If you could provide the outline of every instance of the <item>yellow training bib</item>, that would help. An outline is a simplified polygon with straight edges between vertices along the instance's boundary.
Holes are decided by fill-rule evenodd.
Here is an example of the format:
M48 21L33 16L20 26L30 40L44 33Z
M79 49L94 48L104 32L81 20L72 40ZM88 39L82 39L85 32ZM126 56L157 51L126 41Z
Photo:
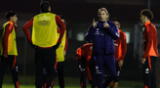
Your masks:
M42 13L40 14L35 16L33 20L32 36L32 41L34 45L41 47L51 47L55 45L56 45L57 41L57 28L56 19L56 15L52 13Z
M62 41L59 47L56 51L56 58L57 62L63 62L65 59L65 52L66 38L66 30L62 39ZM59 37L59 34L58 35Z
M8 55L16 55L17 56L18 55L17 46L16 39L16 35L15 28L13 28L11 33L9 34L8 41ZM9 24L13 24L13 22L10 21L6 22L3 26L3 32L2 36L3 38L6 28L6 26ZM2 37L1 39L1 44L0 45L1 49L0 47L1 55L3 51L2 42Z

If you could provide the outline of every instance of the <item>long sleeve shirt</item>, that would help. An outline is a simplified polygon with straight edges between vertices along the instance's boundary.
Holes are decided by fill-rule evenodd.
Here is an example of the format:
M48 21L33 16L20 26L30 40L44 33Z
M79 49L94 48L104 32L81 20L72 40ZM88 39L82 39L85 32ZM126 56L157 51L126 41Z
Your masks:
M58 26L57 32L59 28L60 29L59 34L60 32L60 36L57 43L61 43L64 33L66 29L66 27L62 20L60 16L56 16L56 22ZM32 43L30 31L29 29L32 27L33 23L33 17L32 19L28 21L24 24L23 29L25 33L26 37L27 35L27 40L31 43ZM54 19L53 18L53 20L54 20Z

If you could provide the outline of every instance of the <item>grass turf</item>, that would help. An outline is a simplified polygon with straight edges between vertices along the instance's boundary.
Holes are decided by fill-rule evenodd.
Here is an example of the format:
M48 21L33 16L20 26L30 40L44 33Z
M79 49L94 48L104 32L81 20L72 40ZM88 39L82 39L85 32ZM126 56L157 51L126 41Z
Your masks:
M35 88L35 86L33 85L21 85L20 88ZM4 84L2 88L14 88L14 86L10 84ZM141 88L143 87L139 87L133 86L134 87L130 86L130 87L125 86L121 86L118 88ZM80 88L80 86L67 86L64 88ZM53 87L56 88L60 88L57 86ZM89 88L91 87L86 87Z
M34 77L32 76L21 76L19 77L20 79L20 88L35 88L34 83ZM120 81L119 85L120 87L118 88L143 88L143 82L138 81L140 82L132 81ZM66 77L65 80L66 87L64 88L80 88L79 82L79 78ZM14 88L11 77L7 75L6 77L5 75L4 83L2 88ZM53 88L59 88L57 85L57 81L56 79L56 84L55 82L56 86ZM86 87L89 88L91 87Z
M143 84L139 82L133 82L135 81L131 82L133 81L121 81L119 86L121 86L118 88L142 88L143 86ZM30 84L26 85L27 84L22 84L21 83L20 88L35 88L34 84ZM69 84L64 88L80 88L79 84ZM4 83L3 88L14 88L13 84L5 84ZM53 88L59 88L57 85ZM88 87L86 88L91 88L89 87Z
M33 85L21 85L20 88L35 88L35 86ZM3 88L13 88L15 87L11 84L5 84L4 83ZM81 88L78 86L66 86L68 87L64 87L67 88ZM57 86L53 87L56 88L60 88Z

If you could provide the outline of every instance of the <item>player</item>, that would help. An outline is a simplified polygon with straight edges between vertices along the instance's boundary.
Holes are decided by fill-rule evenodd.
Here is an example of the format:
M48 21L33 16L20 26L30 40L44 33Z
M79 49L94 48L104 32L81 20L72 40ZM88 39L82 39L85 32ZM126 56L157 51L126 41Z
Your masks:
M120 78L118 77L120 77L121 69L123 65L125 56L126 56L127 49L126 34L122 31L121 26L119 21L115 20L114 23L118 29L119 35L120 35L118 39L116 40L115 41L115 55L116 61L117 73L117 77L112 86L112 88L118 88L118 82Z
M18 52L17 45L16 36L17 22L18 18L15 12L11 11L9 11L9 13L8 11L6 15L7 21L8 22L5 22L3 26L1 40L0 39L1 43L0 41L1 44L0 45L2 45L0 49L0 56L1 54L0 63L0 88L2 88L2 84L4 75L7 69L8 68L9 68L12 74L12 78L14 83L15 88L20 88L18 78L18 67L16 61L17 60L16 57L18 56Z
M57 64L56 68L58 73L58 77L59 83L60 88L64 88L65 86L64 73L64 69L65 57L67 50L67 31L65 31L64 36L63 35L62 41L59 47L56 51L56 62L57 62L56 66ZM65 26L65 30L66 28L65 21L63 18L62 20ZM58 35L60 34L60 31L57 32L59 32Z
M145 9L141 11L140 14L140 19L143 24L145 29L144 32L144 52L142 60L142 62L144 65L144 88L156 88L155 69L154 64L157 58L159 57L158 48L157 30L154 24L153 25L151 21L153 18L153 13L152 11L148 9Z
M91 88L94 88L92 77L92 71L91 73L92 67L92 60L91 62L92 56L92 52L93 44L91 43L87 43L85 44L84 44L76 50L76 56L79 64L78 65L79 68L81 73L79 74L81 74L80 77L80 82L81 88L86 88L87 86L87 80L88 78L90 85L91 83Z
M49 88L53 86L53 79L55 78L56 72L53 66L54 66L56 59L56 50L59 46L61 43L65 30L65 26L62 21L60 17L60 16L57 15L51 12L51 6L49 2L47 1L45 1L41 3L41 13L38 14L33 17L32 19L25 23L25 24L23 27L23 29L26 35L27 39L32 46L35 46L35 55L36 73L36 80L35 82L36 88L42 88L42 87L44 83L44 79L48 80L47 81L47 87L45 88ZM60 30L61 28L59 37L58 37L57 33L59 27ZM31 28L32 26L32 34L31 34L29 29ZM43 74L44 72L47 73L46 76L46 78Z

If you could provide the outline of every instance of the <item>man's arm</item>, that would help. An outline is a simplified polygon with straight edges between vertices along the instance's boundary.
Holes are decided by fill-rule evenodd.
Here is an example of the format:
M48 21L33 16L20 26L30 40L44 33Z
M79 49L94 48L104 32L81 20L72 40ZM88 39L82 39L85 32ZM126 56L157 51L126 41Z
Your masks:
M146 61L146 59L148 55L150 47L151 47L151 41L152 43L151 38L149 31L150 27L147 26L145 27L144 36L146 40L145 41L146 46L145 44L145 48L143 56L141 63L142 62L143 65Z
M151 48L151 41L152 43L151 38L150 34L152 33L149 33L150 27L146 27L145 34L146 34L145 38L146 36L146 44L145 42L146 45L144 53L143 58L146 58L149 52L150 46Z
M62 20L60 16L56 16L56 22L60 30L60 36L57 43L59 43L60 44L64 35L64 33L66 30L66 26L64 22Z
M126 39L126 35L123 31L123 33L122 46L123 47L122 51L123 49L122 54L122 59L124 59L126 55L127 51L127 43Z
M104 28L106 28L108 32L112 37L114 40L118 39L119 37L118 29L117 28L113 23L109 22L104 24Z
M23 25L23 30L26 36L28 41L31 43L32 43L30 31L29 29L32 27L33 23L33 19L32 19L28 21Z

